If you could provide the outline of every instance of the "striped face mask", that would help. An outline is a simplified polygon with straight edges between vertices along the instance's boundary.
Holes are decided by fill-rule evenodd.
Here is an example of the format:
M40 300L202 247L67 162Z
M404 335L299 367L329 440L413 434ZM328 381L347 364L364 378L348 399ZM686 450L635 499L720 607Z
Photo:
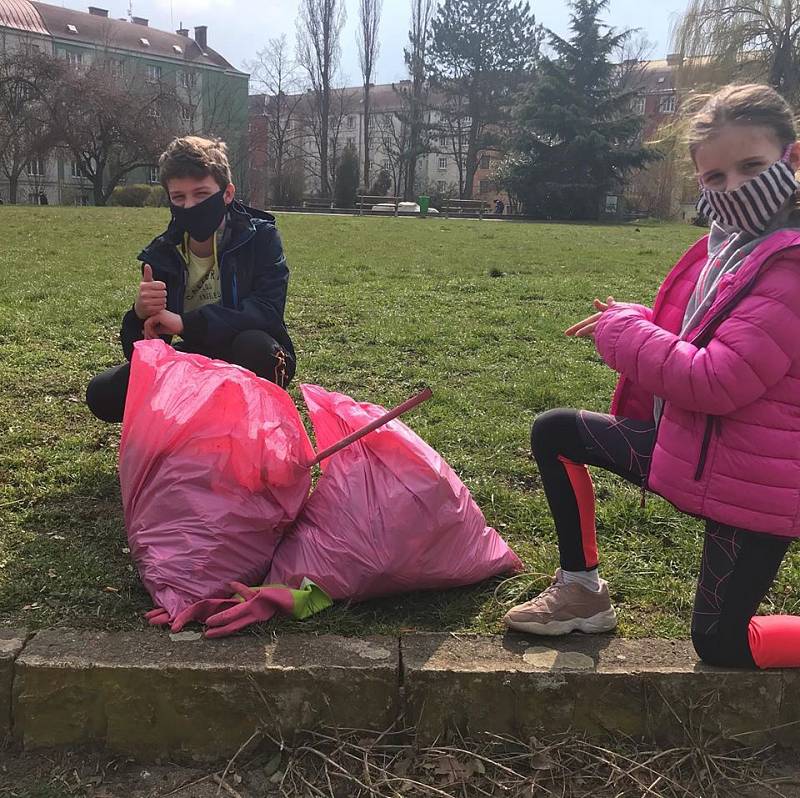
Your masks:
M773 218L800 187L792 169L787 162L790 148L788 148L783 158L758 175L732 191L715 191L702 186L701 196L696 207L700 214L725 226L745 231L757 236L764 231Z

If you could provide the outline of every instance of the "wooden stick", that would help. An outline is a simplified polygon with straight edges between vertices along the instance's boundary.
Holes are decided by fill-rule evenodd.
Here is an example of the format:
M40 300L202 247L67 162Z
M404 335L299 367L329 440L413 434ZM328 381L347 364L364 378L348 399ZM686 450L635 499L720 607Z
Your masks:
M315 465L349 445L355 442L371 432L383 426L395 418L433 397L432 390L428 387L419 393L348 436L317 454L308 467Z

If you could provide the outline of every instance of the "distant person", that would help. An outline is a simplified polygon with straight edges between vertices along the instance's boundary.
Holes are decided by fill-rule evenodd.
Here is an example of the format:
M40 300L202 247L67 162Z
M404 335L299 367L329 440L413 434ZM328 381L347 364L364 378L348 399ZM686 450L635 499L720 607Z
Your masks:
M236 201L225 143L193 136L173 140L159 159L160 179L169 199L172 216L168 229L154 239L138 256L144 265L135 303L123 318L120 336L125 357L130 361L136 340L161 337L168 342L180 337L174 348L238 364L285 388L295 373L295 353L284 320L289 271L273 215L247 207ZM87 405L98 418L114 423L122 420L130 373L129 361L95 376L87 387Z
M756 614L793 540L800 536L800 213L797 208L800 152L792 109L778 93L765 85L730 85L713 94L689 123L688 145L702 190L698 210L712 221L711 231L683 256L662 285L652 307L595 298L595 313L567 329L566 335L591 338L604 362L621 375L609 415L582 410L556 409L537 417L532 429L532 446L558 537L560 566L550 587L534 599L508 611L504 622L512 629L542 635L611 631L617 622L606 582L599 578L593 485L586 464L603 468L664 497L682 511L705 520L705 538L691 626L692 641L700 659L712 665L754 668L800 667L800 616Z
M495 214L501 216L504 214L505 208L505 204L502 199L498 197L494 202L495 210Z

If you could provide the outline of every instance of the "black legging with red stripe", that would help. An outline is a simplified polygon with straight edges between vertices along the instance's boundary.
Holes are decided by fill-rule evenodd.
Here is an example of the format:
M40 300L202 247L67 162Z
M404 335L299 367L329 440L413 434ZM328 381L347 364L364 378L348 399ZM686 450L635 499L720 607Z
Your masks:
M786 650L777 651L779 637L784 649L787 633L797 642L796 657L800 665L800 619L791 616L753 617L774 579L791 542L790 538L757 533L707 520L702 559L692 618L692 640L698 655L710 664L746 667L788 665ZM572 571L591 570L598 565L593 488L586 464L613 472L640 487L645 481L655 440L655 424L581 410L555 409L537 417L532 429L532 447L557 532L562 569Z

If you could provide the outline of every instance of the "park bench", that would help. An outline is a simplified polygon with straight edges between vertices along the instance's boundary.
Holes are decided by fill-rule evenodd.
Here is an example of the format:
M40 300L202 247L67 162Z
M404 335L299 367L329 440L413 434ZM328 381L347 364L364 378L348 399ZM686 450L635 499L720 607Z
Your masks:
M465 211L472 213L477 213L480 219L483 219L483 215L488 209L488 202L481 200L465 200L447 199L442 201L442 210L446 219L452 212L456 212L460 215L464 215Z
M308 196L303 198L302 205L303 208L317 208L334 209L334 204L332 198L326 197L318 197Z
M359 211L359 215L363 215L364 209L370 210L373 205L381 204L394 205L394 215L397 216L398 212L399 203L403 201L402 197L372 195L359 195L356 205Z

